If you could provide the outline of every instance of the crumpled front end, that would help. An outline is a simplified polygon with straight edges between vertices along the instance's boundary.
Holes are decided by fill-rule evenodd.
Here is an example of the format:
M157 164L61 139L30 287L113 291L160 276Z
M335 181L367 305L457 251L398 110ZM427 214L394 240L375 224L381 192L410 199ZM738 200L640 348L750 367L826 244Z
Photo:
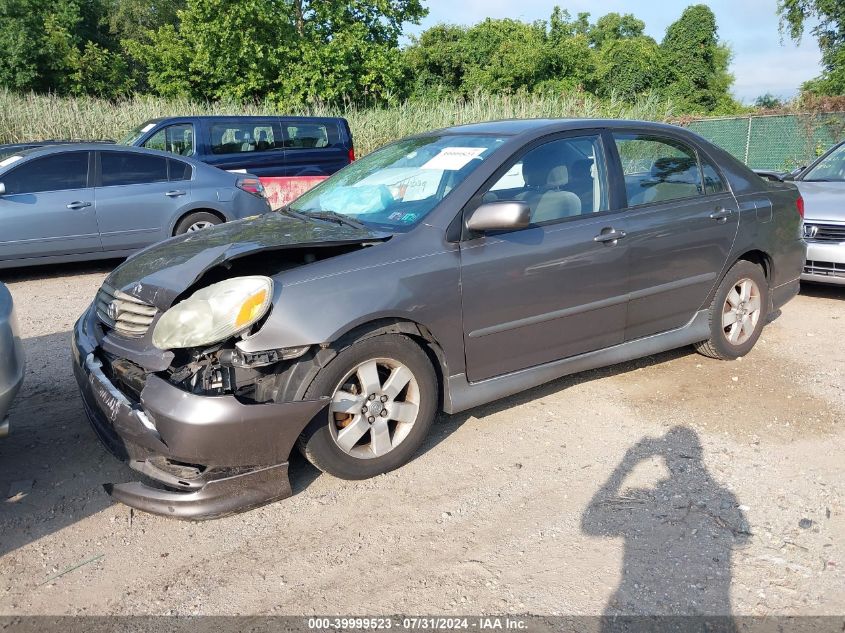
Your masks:
M232 394L210 395L195 393L174 384L167 373L148 369L167 362L154 357L157 350L145 350L146 354L133 354L129 348L121 357L113 355L103 340L109 338L97 316L95 303L77 322L73 335L73 367L87 414L98 437L111 452L145 477L151 483L105 484L106 491L117 499L140 510L185 519L210 519L245 510L290 496L291 490L287 475L289 455L300 433L328 405L326 399L283 402L255 402Z

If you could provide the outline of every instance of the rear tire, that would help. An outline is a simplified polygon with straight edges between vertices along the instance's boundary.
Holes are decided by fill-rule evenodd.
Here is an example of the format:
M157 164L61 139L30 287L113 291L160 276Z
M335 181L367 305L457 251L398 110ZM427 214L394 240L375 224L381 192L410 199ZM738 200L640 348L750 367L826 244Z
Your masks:
M728 272L719 286L709 309L709 316L711 337L707 340L695 344L695 349L703 355L720 360L733 360L747 354L753 347L759 338L768 315L769 297L769 289L767 280L761 267L748 261L739 260Z
M324 423L308 428L299 439L299 448L307 459L320 470L344 479L366 479L395 469L409 462L427 436L437 412L439 393L436 374L426 352L409 337L396 334L385 334L360 340L339 352L317 375L305 394L306 400L327 396L333 400L325 413Z
M174 235L179 235L200 230L221 224L223 220L212 212L192 212L182 219L177 225L174 231Z

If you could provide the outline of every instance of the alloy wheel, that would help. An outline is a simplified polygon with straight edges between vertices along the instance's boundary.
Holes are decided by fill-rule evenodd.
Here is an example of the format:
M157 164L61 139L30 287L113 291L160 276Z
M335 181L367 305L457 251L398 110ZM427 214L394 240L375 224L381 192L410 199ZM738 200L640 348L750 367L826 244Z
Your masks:
M722 327L727 341L733 345L741 345L750 339L754 332L761 315L762 310L760 290L755 282L750 277L738 280L727 296L722 310Z
M329 426L332 437L339 448L347 454L360 459L370 459L386 455L406 439L418 417L420 404L420 390L417 380L407 366L393 359L379 358L362 362L351 370L340 382L334 391L329 409Z

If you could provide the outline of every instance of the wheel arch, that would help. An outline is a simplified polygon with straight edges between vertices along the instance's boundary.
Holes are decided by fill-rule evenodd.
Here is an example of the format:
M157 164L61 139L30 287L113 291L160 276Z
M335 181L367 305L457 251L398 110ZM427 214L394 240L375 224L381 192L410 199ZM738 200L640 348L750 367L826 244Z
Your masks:
M174 237L177 226L184 220L184 219L192 214L205 212L216 216L224 223L228 221L226 216L221 210L205 206L207 207L198 207L181 210L179 214L171 224L169 234Z
M420 346L429 358L436 374L438 385L438 406L440 411L444 410L448 397L448 378L449 374L446 356L441 344L427 327L410 319L398 317L384 317L356 325L339 335L329 347L333 349L335 353L357 341L385 334L403 334L407 336Z

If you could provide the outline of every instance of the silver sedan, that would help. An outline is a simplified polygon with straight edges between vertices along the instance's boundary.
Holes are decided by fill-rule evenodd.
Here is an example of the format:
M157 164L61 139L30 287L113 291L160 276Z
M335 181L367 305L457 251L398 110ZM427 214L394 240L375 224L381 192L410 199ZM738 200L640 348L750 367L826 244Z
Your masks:
M845 140L831 149L811 165L796 176L795 181L803 197L805 208L804 236L808 246L807 259L801 280L831 284L845 285Z
M142 148L94 144L63 144L24 150L0 159L0 268L128 256L138 250L172 236L204 229L225 222L262 214L271 210L260 181L252 175L230 173L191 159Z
M8 411L12 401L20 387L24 374L24 359L21 341L19 334L11 295L5 285L0 282L0 437L6 436L9 431Z

